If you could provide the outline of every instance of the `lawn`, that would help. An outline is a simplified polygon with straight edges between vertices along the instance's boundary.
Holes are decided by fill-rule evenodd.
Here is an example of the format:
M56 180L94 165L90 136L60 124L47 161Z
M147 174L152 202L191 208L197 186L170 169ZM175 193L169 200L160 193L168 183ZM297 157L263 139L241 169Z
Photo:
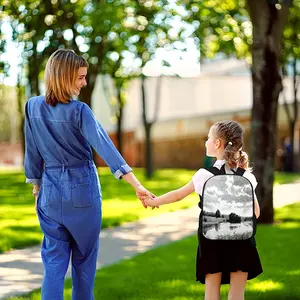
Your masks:
M31 185L25 184L25 178L22 171L14 170L0 170L0 243L0 253L15 248L23 248L27 246L38 244L41 242L42 236L34 208L34 200L31 194ZM102 228L119 225L125 222L133 221L169 211L190 207L198 202L198 197L195 193L183 201L170 205L166 205L154 210L143 208L135 196L133 189L124 181L118 181L113 177L108 168L98 168L103 192L103 219ZM152 179L148 181L145 180L143 169L134 169L136 175L145 186L149 190L158 195L173 189L179 188L190 180L196 171L188 170L165 169L157 171ZM276 173L275 183L280 184L300 180L300 174L294 174Z
M190 237L180 241L157 248L148 252L138 255L132 259L123 261L119 263L102 269L97 272L95 287L95 299L116 300L194 300L204 299L204 286L195 281L195 254L197 242L196 237ZM300 234L300 202L276 210L276 225L259 225L256 238L259 251L264 271L259 277L248 282L246 289L246 300L295 300L300 299L300 287L299 283L300 271L300 262L299 258L300 248L299 238ZM8 298L12 300L36 300L41 298L40 292L36 291L27 296ZM67 279L66 283L65 300L71 299L71 280ZM228 284L221 288L222 300L227 300Z
M0 173L0 253L13 248L23 248L30 245L34 245L41 242L42 237L34 207L34 200L31 194L31 185L25 183L25 178L22 171L10 170L2 171ZM103 205L103 215L102 228L119 225L125 222L134 221L143 218L166 212L189 207L196 204L199 200L197 195L193 194L184 201L168 206L163 206L158 209L144 209L139 201L136 197L133 188L125 182L116 180L110 172L108 168L99 168L98 170L102 187ZM168 169L157 171L152 179L146 182L144 175L143 169L135 169L134 172L141 182L152 192L159 195L173 189L178 188L189 181L195 172L190 170L182 170Z

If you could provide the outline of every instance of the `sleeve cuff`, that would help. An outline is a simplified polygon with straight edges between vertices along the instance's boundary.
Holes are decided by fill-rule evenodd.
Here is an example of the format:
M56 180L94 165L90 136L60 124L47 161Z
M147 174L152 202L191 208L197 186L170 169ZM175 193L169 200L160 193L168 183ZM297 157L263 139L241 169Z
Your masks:
M132 172L132 170L129 166L128 164L124 164L126 165L122 165L115 173L114 171L114 176L115 178L120 180L122 176L130 172Z
M35 185L39 185L40 186L42 182L42 180L40 179L32 179L26 178L26 183Z

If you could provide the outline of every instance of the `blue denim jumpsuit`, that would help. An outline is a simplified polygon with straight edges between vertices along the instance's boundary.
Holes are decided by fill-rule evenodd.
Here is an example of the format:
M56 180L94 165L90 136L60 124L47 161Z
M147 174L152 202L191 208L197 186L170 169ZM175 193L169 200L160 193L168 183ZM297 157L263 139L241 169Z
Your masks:
M54 107L46 104L44 96L30 98L25 107L25 168L26 182L40 186L38 198L38 215L41 228L44 234L41 252L44 268L44 277L42 287L42 300L63 300L64 278L68 267L70 256L72 261L72 277L73 283L72 300L88 300L93 299L93 291L101 223L101 188L96 168L92 160L92 154L91 145L104 160L116 178L121 179L122 175L132 171L115 147L110 139L95 117L88 105L82 102L73 100L68 104L59 103Z

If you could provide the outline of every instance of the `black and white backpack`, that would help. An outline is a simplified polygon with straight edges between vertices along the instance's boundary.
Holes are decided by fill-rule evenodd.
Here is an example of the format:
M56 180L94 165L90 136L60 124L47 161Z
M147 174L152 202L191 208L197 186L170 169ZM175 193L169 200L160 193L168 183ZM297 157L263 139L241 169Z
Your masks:
M239 168L232 174L225 174L225 163L220 170L215 167L205 169L215 175L211 177L204 183L201 201L202 201L201 205L202 211L200 217L200 233L206 238L212 240L245 240L250 239L255 235L256 221L254 210L254 193L252 185L248 179L243 176L245 169Z

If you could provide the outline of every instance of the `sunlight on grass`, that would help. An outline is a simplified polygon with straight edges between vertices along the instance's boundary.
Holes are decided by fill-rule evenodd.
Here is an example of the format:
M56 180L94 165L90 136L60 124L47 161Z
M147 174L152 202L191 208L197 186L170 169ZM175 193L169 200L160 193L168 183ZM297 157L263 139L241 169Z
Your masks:
M255 291L266 292L276 290L281 290L284 288L284 284L270 280L266 280L264 281L252 283L249 283L248 287L247 285L247 290L251 291Z
M42 235L34 207L34 199L31 194L31 185L25 183L25 177L21 168L10 168L8 169L0 168L0 183L1 187L0 194L0 253L10 249L23 247L40 243L42 239ZM102 188L103 204L103 213L102 228L117 226L125 222L135 221L143 218L190 207L195 205L199 202L199 198L195 193L183 200L173 204L161 206L159 209L152 210L151 208L145 209L141 205L140 201L136 198L134 190L123 180L118 181L113 176L108 167L98 168ZM174 169L167 169L157 170L154 174L153 178L148 181L145 177L143 168L134 168L134 173L145 187L158 196L171 190L179 188L190 181L196 170ZM276 172L276 182L281 183L289 182L300 179L300 174L289 174ZM280 210L279 215L280 222L283 221L287 224L281 225L287 228L295 228L299 225L293 224L288 224L291 212L291 208L286 210ZM294 209L298 209L300 221L299 207Z
M25 184L25 177L22 172L15 169L6 170L0 169L0 183L1 187L0 194L0 253L15 248L19 248L40 243L43 235L39 227L39 223L34 208L34 199L31 194L31 185ZM125 222L135 221L139 219L177 210L190 207L197 204L199 200L198 196L195 194L182 201L169 205L162 206L158 209L152 210L151 208L145 209L137 198L132 187L122 180L119 181L115 179L108 168L98 168L98 171L102 188L102 198L103 210L102 228L117 226ZM164 169L156 172L154 176L151 180L146 180L144 174L144 169L135 169L134 172L145 187L155 194L160 195L172 189L175 189L180 187L190 180L195 171L187 170Z
M277 220L286 222L290 220L296 220L300 221L300 206L296 203L275 210L275 215Z
M278 224L280 228L285 229L295 229L300 228L300 223L286 222L288 223L280 223Z
M274 184L282 184L296 182L300 182L300 173L289 173L279 172L275 172Z
M285 274L287 275L291 275L292 276L297 275L295 276L300 276L300 269L297 270L289 271Z
M197 236L193 236L152 250L138 255L129 260L125 260L103 268L97 271L94 293L95 299L116 300L195 300L204 299L205 286L195 281L195 259L197 244ZM271 225L258 225L256 240L264 271L260 276L247 282L245 300L293 300L300 299L300 288L299 284L300 266L299 256L300 250L300 245L297 241L300 233L299 227L284 227L285 218L289 217L287 223L299 223L300 202L280 209L276 210L276 220L283 223ZM28 296L10 298L12 300L36 300L41 298L39 290ZM67 279L65 286L65 300L71 300L71 280ZM229 285L222 285L221 290L221 299L227 299Z
M176 288L180 287L181 288L185 288L186 286L186 282L187 281L178 279L176 280L169 280L161 282L160 282L156 285L161 288L161 287L166 288Z

